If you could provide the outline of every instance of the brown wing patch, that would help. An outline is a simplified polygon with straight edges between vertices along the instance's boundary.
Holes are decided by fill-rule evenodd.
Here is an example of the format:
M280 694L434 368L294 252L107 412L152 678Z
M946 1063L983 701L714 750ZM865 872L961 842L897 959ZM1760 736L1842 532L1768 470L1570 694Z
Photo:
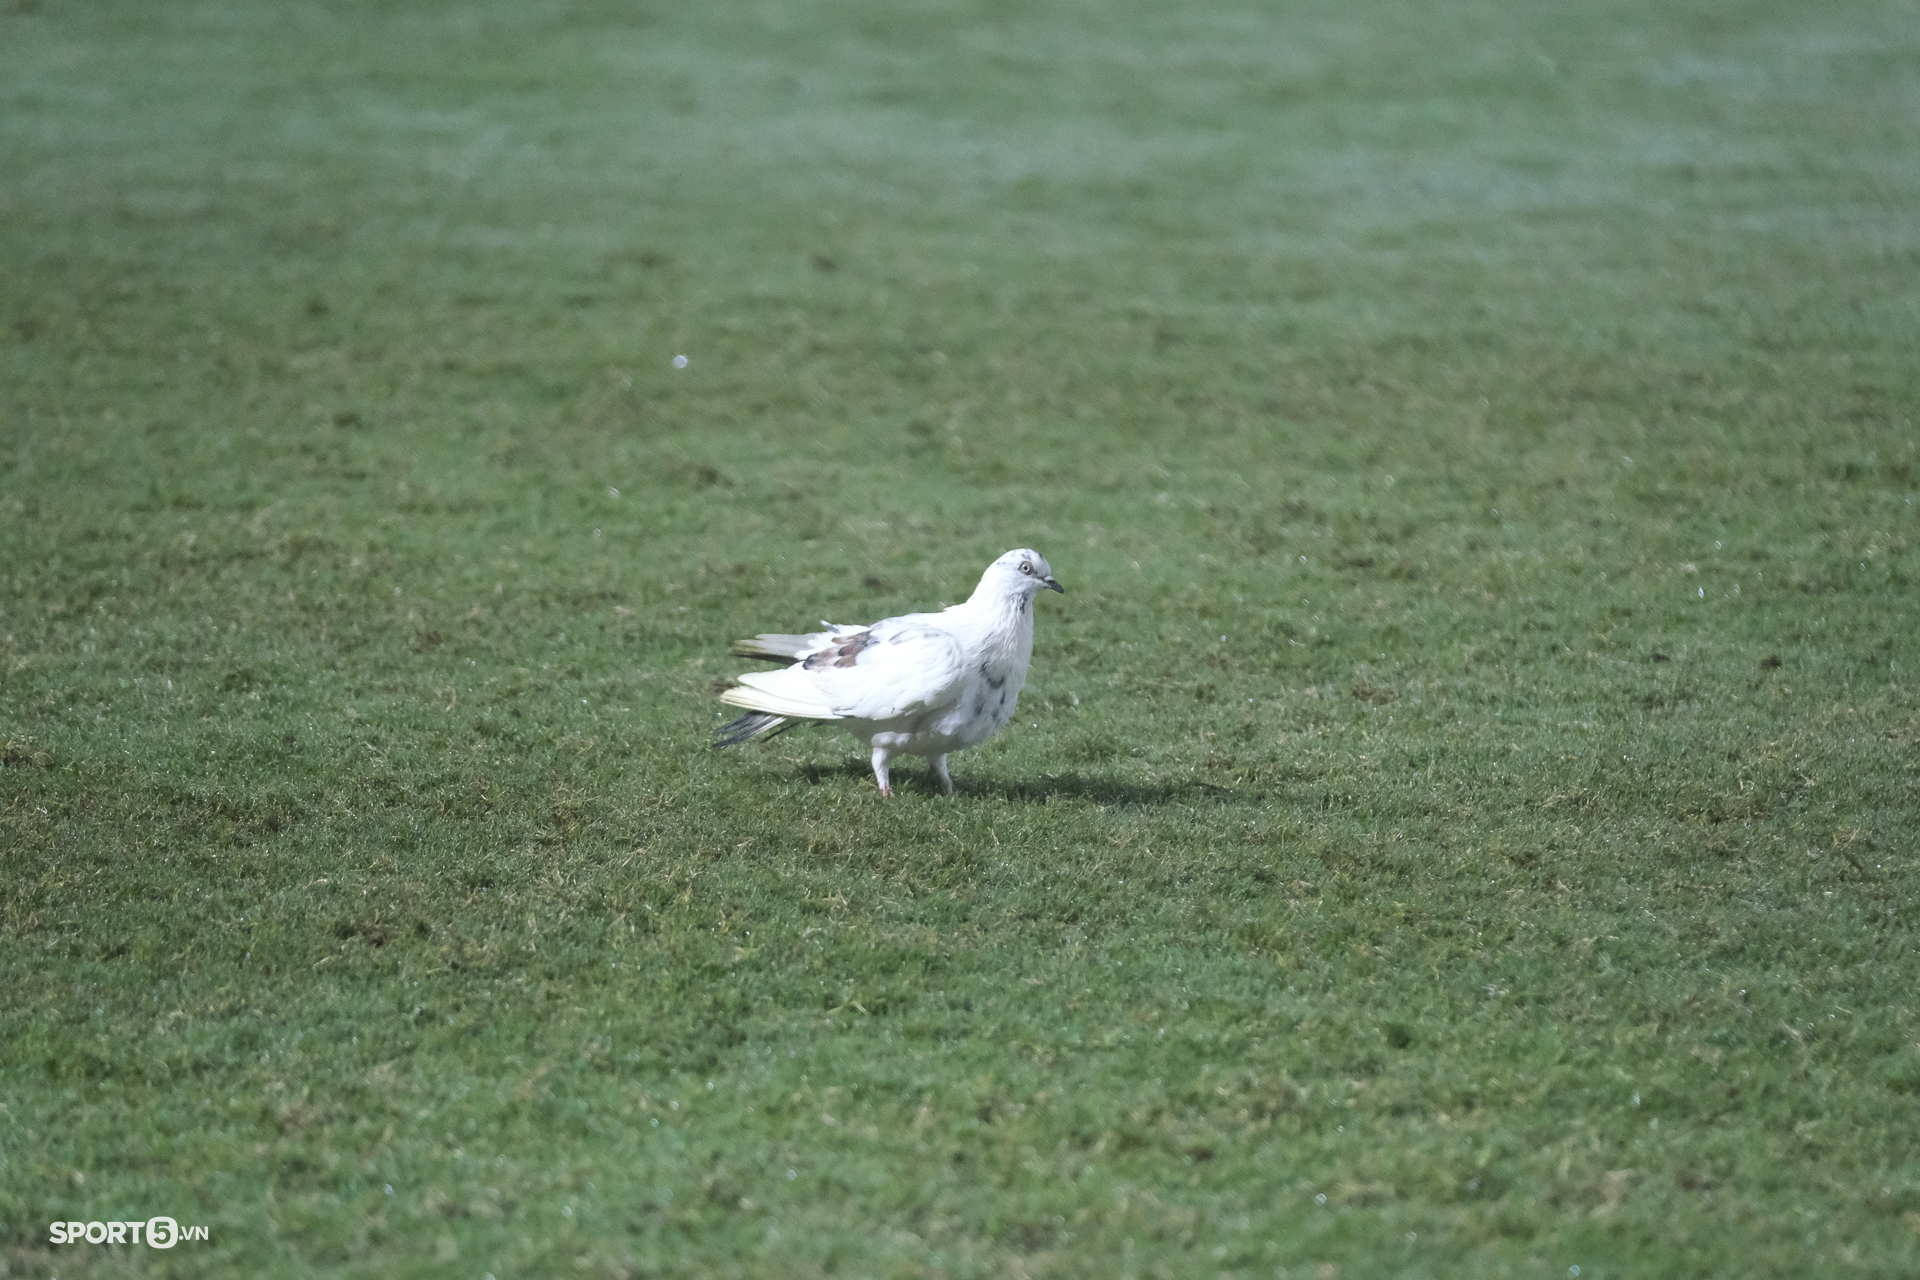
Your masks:
M830 665L843 668L855 666L860 652L873 641L870 629L847 636L809 656L803 664L804 669L816 669Z

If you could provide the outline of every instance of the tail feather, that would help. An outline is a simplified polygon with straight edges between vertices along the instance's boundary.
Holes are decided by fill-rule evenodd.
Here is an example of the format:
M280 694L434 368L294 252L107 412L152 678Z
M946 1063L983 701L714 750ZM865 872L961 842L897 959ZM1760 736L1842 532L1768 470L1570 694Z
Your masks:
M819 647L826 640L827 636L768 633L734 642L729 651L734 656L790 663L804 657Z
M836 624L822 620L822 632L805 634L767 633L735 641L728 651L734 656L785 662L798 661L816 652L839 637L867 630L865 625Z
M831 720L841 718L832 708L818 700L818 693L802 673L790 669L785 671L749 672L738 677L739 683L720 694L721 702L747 709L802 719Z
M721 693L721 702L744 709L747 713L721 727L715 749L727 748L756 738L774 736L799 723L839 719L831 708L814 700L817 692L798 671L756 671L740 675L739 683ZM765 634L735 642L730 651L736 656L766 659L782 663L796 663L833 638L834 631L813 635Z
M743 715L723 726L714 745L716 749L724 749L760 737L773 737L789 729L798 721L787 717L755 711Z

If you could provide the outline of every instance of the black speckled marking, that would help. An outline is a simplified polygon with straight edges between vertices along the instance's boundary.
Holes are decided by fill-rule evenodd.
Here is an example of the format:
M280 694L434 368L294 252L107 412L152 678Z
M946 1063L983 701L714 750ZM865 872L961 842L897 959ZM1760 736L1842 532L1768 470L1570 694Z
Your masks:
M1003 689L1008 677L1004 674L996 678L989 678L987 681L989 687L997 691Z

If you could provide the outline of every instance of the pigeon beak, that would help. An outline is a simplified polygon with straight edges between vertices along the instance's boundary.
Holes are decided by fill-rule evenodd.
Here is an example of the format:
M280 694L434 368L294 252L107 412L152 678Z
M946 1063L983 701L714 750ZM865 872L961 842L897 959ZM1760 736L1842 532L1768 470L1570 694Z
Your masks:
M1051 575L1042 580L1042 584L1046 587L1056 592L1065 593L1065 588L1055 580Z

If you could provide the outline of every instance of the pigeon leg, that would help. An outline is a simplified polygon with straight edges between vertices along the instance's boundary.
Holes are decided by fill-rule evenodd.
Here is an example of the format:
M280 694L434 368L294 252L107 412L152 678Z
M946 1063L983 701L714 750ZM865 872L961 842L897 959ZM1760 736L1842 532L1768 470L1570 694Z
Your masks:
M891 796L888 764L891 752L885 747L875 747L872 754L872 766L882 796Z
M935 778L943 796L953 796L955 788L946 764L947 756L943 754L935 757L930 757L930 770Z

